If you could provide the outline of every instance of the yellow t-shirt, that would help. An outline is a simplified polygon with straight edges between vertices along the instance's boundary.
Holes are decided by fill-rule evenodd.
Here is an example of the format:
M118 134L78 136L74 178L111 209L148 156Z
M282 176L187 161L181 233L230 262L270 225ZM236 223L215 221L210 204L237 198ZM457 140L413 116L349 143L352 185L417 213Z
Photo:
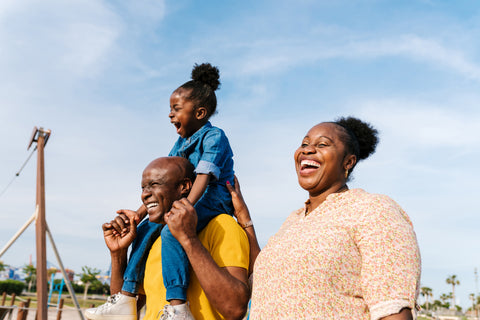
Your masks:
M213 258L216 263L221 267L239 267L248 269L249 263L249 246L248 239L245 233L230 215L221 214L210 221L208 225L200 232L198 236L201 242ZM155 242L150 250L146 265L144 281L144 290L147 298L146 303L146 313L144 320L149 320L158 319L158 314L168 302L166 300L166 290L163 284L161 254L161 236ZM225 319L210 304L194 272L190 272L190 283L187 292L187 298L189 302L191 312L196 320L209 319Z

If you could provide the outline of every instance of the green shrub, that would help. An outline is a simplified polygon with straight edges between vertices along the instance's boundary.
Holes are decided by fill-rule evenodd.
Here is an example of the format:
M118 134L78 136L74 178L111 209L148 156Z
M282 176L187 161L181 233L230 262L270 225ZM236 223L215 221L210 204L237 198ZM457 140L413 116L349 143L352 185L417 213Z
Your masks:
M75 283L72 283L72 286L75 293L83 293L84 291L84 285L80 285Z
M88 292L92 294L105 294L109 295L110 291L110 286L107 284L103 284L99 281L90 285Z
M6 292L11 295L13 292L17 295L21 295L22 292L25 288L25 283L21 281L13 280L6 280L4 281L0 281L0 293Z

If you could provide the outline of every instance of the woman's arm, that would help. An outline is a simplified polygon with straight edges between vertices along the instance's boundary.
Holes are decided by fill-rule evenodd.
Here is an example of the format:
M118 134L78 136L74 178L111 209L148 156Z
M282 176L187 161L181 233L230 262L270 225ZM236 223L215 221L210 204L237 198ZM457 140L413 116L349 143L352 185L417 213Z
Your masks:
M232 200L234 208L235 209L234 214L237 219L237 221L244 230L247 235L249 241L250 247L250 254L249 277L253 270L254 264L257 257L261 250L257 239L255 230L251 218L248 208L243 198L238 180L236 176L234 178L235 188L227 181L227 188L232 196Z
M420 261L420 254L414 230L410 220L403 210L391 199L383 195L366 194L363 202L359 202L355 207L358 213L355 220L355 230L352 235L361 256L361 274L360 281L364 299L369 307L372 319L406 319L407 311L415 308L415 303L417 296L417 289L419 285L421 268Z
M390 315L386 317L381 318L381 320L413 320L412 312L410 308L403 308L399 313Z

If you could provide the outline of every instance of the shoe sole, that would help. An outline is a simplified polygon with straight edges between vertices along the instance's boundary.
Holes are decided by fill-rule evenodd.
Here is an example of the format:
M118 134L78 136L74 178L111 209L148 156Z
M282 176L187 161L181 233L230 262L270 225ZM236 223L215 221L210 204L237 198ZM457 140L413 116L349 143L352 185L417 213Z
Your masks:
M137 320L137 318L136 316L128 315L101 315L85 313L85 317L90 320Z

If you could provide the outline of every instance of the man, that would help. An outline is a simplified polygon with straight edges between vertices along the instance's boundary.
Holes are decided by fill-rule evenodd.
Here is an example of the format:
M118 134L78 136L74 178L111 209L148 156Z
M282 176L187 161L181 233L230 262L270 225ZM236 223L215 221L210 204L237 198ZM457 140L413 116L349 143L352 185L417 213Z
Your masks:
M196 230L196 215L195 210L185 197L190 193L194 177L193 167L186 159L179 157L164 157L152 161L143 172L142 181L142 198L151 222L163 224L167 223L172 233L185 250L191 266L191 279L187 294L191 312L196 320L205 319L240 319L245 315L250 294L248 282L249 249L247 236L233 218L227 215L221 215L215 218L197 235ZM123 282L123 273L127 264L127 249L136 236L136 226L138 218L133 210L119 210L120 216L111 222L103 224L104 237L111 254L111 294L119 292ZM173 320L178 318L173 315L173 309L165 300L165 289L163 284L161 268L161 238L157 238L151 249L146 264L144 282L147 309L145 319L157 319L165 304L163 319L168 319L167 314L171 315ZM92 319L121 319L102 315L97 316L95 309L88 309L85 314ZM109 300L110 305L116 303L115 296ZM131 319L131 313L124 318ZM130 225L125 229L125 222Z

